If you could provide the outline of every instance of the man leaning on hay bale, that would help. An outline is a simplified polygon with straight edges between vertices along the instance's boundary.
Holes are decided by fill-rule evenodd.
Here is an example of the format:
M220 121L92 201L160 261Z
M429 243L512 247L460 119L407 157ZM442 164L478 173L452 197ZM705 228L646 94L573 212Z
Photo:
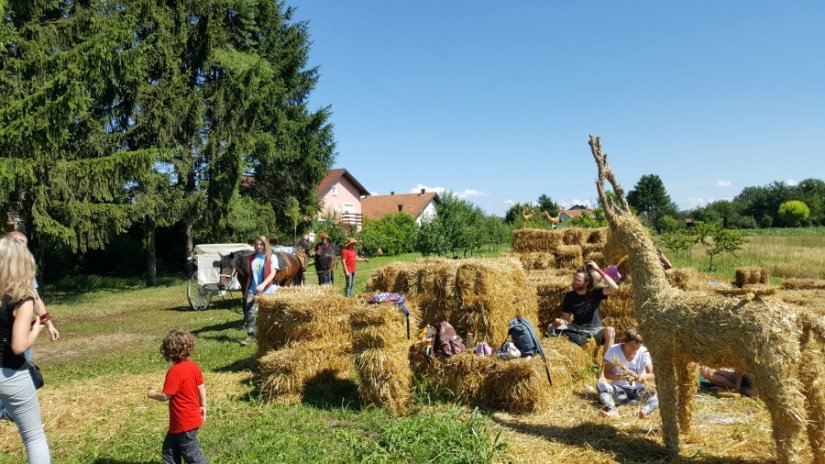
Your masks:
M550 329L574 335L584 336L584 342L591 337L598 343L609 347L613 345L615 340L615 329L610 326L603 326L599 308L600 302L608 297L618 292L618 285L609 274L602 270L594 261L589 261L586 266L575 270L571 286L572 290L565 294L562 301L562 313L561 318L556 318ZM607 287L595 287L596 277L604 282ZM575 342L576 338L570 336Z

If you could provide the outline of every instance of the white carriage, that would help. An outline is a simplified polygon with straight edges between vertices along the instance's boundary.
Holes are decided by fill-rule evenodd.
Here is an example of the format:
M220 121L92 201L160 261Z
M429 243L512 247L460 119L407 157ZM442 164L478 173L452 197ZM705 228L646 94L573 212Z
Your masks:
M188 258L196 266L196 270L189 279L187 289L187 296L190 307L194 310L204 310L208 308L214 295L223 295L226 290L240 290L241 288L236 276L233 275L229 286L222 290L218 288L220 270L214 265L215 261L220 261L222 255L227 255L233 252L255 251L251 245L243 243L235 243L231 244L204 244L195 246L192 255Z

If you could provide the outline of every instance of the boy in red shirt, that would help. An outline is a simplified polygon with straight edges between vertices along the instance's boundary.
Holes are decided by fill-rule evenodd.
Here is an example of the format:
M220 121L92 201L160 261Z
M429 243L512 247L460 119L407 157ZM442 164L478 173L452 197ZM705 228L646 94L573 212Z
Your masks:
M182 458L186 463L209 464L203 454L197 437L198 429L204 423L206 412L206 392L202 374L197 364L188 359L194 352L195 341L193 335L186 330L176 329L169 332L163 341L160 350L164 358L174 363L167 372L162 393L150 388L147 395L151 399L169 402L170 425L162 447L162 459L164 464L180 464Z
M344 248L341 253L341 260L345 275L346 280L345 293L347 297L351 297L355 279L356 265L356 261L369 262L370 259L358 257L355 247L357 241L354 237L349 237L346 242Z

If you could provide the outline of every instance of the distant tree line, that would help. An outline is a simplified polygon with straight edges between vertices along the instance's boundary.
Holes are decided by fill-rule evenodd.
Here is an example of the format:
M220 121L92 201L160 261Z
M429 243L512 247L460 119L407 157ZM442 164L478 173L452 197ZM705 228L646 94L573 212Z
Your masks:
M779 227L825 226L825 182L818 179L806 179L795 185L789 185L783 182L774 182L767 186L747 187L731 200L719 200L691 210L679 211L668 195L660 178L656 175L644 175L627 195L628 203L653 227L661 232L673 230L681 227L687 217L698 222L719 224L723 228L737 229Z

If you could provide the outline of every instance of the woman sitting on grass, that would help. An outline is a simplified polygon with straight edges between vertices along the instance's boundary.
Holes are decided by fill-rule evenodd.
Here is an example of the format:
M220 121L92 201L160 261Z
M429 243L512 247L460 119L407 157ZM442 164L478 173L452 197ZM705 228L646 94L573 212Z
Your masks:
M0 347L2 354L0 365L0 398L8 411L14 418L26 449L29 464L46 464L51 462L49 449L41 418L38 396L24 354L33 344L40 332L45 326L40 318L35 319L33 323L34 309L32 282L35 276L35 267L34 258L23 243L13 238L3 236L0 240L0 311Z

